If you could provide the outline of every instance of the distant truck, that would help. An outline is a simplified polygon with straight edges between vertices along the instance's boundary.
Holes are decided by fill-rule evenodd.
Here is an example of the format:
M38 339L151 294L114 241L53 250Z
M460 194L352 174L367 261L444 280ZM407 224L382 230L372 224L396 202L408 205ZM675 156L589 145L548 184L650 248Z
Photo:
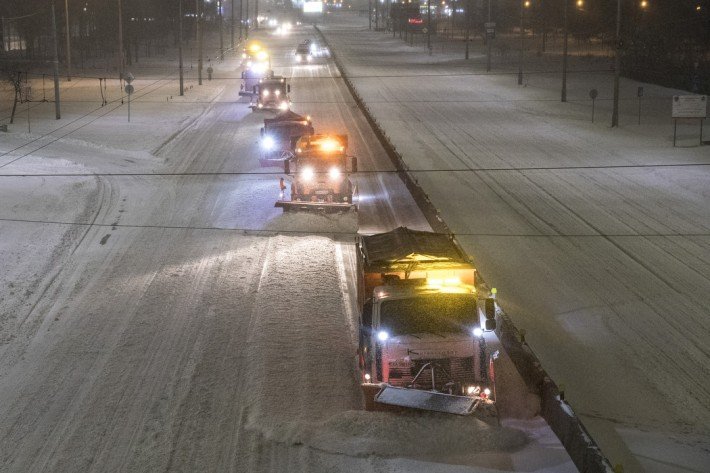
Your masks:
M347 135L321 134L303 135L296 141L294 155L284 162L284 170L291 182L289 199L285 197L286 185L282 179L280 184L282 196L274 205L286 211L293 210L312 210L330 212L357 210L357 189L350 180L350 172L357 172L357 158L347 156Z
M300 137L314 134L314 130L309 116L303 116L288 110L278 114L276 117L264 119L264 125L261 129L261 135L260 146L261 150L260 163L261 166L284 166L284 161L291 159L294 155L296 142Z
M489 407L493 405L487 370L487 357L483 332L495 329L495 299L480 299L475 288L475 268L461 248L447 235L411 230L401 226L391 232L362 237L359 243L358 299L361 307L359 338L359 359L367 409L379 409L386 405L467 415L482 407Z
M289 96L290 90L290 86L284 77L278 76L273 76L268 78L260 79L253 89L252 100L250 107L254 110L278 110L285 111L289 109L291 104Z
M295 58L296 62L301 63L310 63L313 59L313 55L311 52L311 42L305 42L299 44L296 49L295 54Z

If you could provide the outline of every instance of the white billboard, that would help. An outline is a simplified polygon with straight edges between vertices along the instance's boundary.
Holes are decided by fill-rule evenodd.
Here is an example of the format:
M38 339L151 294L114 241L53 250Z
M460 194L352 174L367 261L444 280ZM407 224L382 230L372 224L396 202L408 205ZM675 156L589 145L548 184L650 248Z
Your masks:
M304 1L303 6L303 14L314 13L323 13L323 1Z
M701 95L682 95L680 96L674 96L672 104L672 118L707 118L707 96Z

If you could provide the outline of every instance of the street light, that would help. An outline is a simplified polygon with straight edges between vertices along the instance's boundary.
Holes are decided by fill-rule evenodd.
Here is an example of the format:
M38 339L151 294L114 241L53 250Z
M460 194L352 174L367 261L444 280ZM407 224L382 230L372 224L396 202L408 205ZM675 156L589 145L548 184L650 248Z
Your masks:
M521 2L520 15L520 45L519 62L518 81L518 85L523 85L523 59L524 37L524 31L523 27L524 11L525 9L530 7L531 3L530 0L525 0Z
M567 76L568 54L568 10L569 0L564 0L564 31L563 54L563 64L562 81L561 102L567 102ZM576 5L579 10L584 7L584 0L576 0Z

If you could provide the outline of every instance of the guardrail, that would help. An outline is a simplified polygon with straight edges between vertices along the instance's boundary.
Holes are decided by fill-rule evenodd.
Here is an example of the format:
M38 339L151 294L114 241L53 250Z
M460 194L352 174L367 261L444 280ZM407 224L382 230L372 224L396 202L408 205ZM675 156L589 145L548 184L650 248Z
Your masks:
M559 439L577 468L583 473L612 473L614 470L571 407L564 399L559 387L544 370L540 361L525 341L523 335L516 327L504 311L499 306L496 316L497 324L496 333L503 347L531 392L539 395L541 399L541 415ZM421 211L434 231L454 235L423 189L419 185L416 177L409 173L408 167L346 74L345 69L322 31L314 25L324 44L329 48L331 56L345 84L397 171L398 175L410 192ZM479 286L487 289L485 282L481 279Z

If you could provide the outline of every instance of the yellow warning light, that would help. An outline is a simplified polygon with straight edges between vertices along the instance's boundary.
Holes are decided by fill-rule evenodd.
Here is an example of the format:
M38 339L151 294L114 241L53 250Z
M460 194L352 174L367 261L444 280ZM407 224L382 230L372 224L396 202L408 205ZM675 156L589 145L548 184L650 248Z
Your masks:
M260 43L256 42L251 42L247 48L251 53L255 53L262 50L262 47Z
M457 286L461 285L461 280L457 277L453 277L449 278L427 278L427 286L438 287L449 286L449 287L453 286Z
M330 152L338 150L342 151L343 149L339 142L333 139L325 139L321 144L321 150L325 152Z

